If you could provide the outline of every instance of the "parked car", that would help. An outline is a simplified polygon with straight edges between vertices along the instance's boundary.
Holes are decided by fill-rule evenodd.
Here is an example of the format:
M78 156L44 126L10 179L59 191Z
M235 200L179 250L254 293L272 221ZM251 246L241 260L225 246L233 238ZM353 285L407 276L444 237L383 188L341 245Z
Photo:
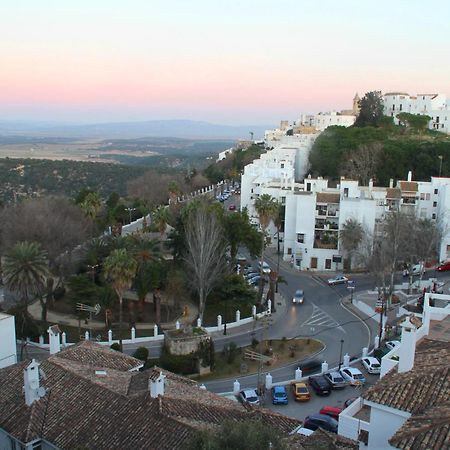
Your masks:
M267 262L263 261L262 266L262 272L265 274L269 274L271 271L270 267ZM261 262L259 262L258 265L259 269L261 269Z
M354 401L355 401L360 397L352 397L348 399L344 402L345 409L346 408L351 405Z
M311 399L311 395L308 388L306 384L302 382L297 382L299 383L294 383L293 382L292 387L294 398L297 401L308 401Z
M327 415L338 421L339 419L339 415L343 410L342 408L335 406L325 406L320 409L319 414L322 414Z
M381 367L380 363L376 358L372 357L366 357L362 359L362 363L365 368L369 374L379 374L381 371Z
M245 275L246 280L250 280L255 277L258 276L260 276L260 273L253 270L249 272Z
M333 286L331 285L343 284L348 282L349 281L348 278L342 275L336 275L336 276L327 280L328 285Z
M348 383L346 381L339 372L335 371L336 372L332 372L324 374L324 375L327 379L331 385L333 389L342 389L346 387Z
M322 375L319 375L315 376L311 376L308 380L310 385L316 393L318 395L325 396L330 395L332 389L331 385L326 378Z
M236 209L236 205L234 204L230 204L228 208L230 212L231 211L235 211Z
M292 302L294 304L303 304L304 302L304 291L300 289L297 289L293 297Z
M314 430L309 429L304 427L301 425L296 428L295 428L293 432L289 433L292 434L300 434L305 436L309 436L314 433Z
M312 414L314 415L307 416L303 424L303 427L313 430L317 430L315 429L320 428L330 432L337 433L338 426L338 422L330 416L322 414Z
M248 281L249 284L254 286L260 283L261 276L257 275L258 276L253 277L249 280Z
M241 390L239 394L239 398L243 403L247 403L255 405L259 405L260 404L260 400L255 389L247 389L245 390Z
M361 371L359 369L352 367L345 367L340 370L340 372L342 376L345 380L349 382L350 385L357 386L365 383L365 378Z
M441 263L436 269L441 272L442 271L450 271L450 261L446 261L448 262Z
M390 350L394 349L396 347L400 346L401 342L397 340L393 340L385 342L385 346Z
M321 365L322 365L321 361L320 361L316 359L312 359L300 363L298 367L301 369L303 374L308 373L316 372L321 370Z
M288 399L285 387L283 386L274 386L272 389L272 402L274 405L277 404L288 404Z

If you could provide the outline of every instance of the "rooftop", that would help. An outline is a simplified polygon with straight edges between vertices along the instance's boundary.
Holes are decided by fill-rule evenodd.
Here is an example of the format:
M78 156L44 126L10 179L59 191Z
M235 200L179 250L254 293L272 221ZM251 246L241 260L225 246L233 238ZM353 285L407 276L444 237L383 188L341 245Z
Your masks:
M39 381L46 391L44 396L27 406L24 399L23 386L23 369L29 365L28 361L0 370L0 428L22 442L27 443L37 439L42 439L61 449L72 449L78 447L94 448L98 450L147 448L170 449L184 448L187 442L198 428L219 425L227 418L239 421L254 418L285 433L292 431L300 421L257 407L247 407L202 389L193 381L157 368L141 372L131 371L141 362L133 358L92 343L82 343L58 353L41 363L40 368L45 376ZM165 377L164 395L153 399L150 394L149 383L160 375L161 370Z

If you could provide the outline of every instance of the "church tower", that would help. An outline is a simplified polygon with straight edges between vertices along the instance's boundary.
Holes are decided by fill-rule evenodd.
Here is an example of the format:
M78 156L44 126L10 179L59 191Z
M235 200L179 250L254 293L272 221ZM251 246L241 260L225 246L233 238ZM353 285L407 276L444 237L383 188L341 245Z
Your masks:
M357 116L359 115L360 107L359 109L359 104L360 98L358 94L359 93L356 93L353 99L353 106L352 110L354 115Z

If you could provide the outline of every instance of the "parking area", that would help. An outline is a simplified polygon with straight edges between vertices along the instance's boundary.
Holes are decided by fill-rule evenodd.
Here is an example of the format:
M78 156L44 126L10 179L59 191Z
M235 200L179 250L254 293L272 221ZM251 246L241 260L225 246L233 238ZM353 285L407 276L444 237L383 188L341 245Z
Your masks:
M362 371L366 379L365 385L361 387L346 386L345 388L337 390L332 390L331 394L327 396L319 396L308 386L311 393L311 400L304 402L295 401L293 395L292 390L290 386L286 386L289 403L286 405L273 405L270 392L269 391L262 403L264 407L288 416L303 420L309 415L318 413L323 406L337 406L344 409L344 404L347 399L360 396L363 392L376 383L380 376L368 374L359 363L352 366Z

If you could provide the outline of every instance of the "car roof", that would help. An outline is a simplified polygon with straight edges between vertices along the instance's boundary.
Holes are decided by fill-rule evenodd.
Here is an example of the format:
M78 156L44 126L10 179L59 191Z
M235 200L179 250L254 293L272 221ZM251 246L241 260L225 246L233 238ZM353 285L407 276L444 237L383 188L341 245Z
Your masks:
M342 378L341 374L337 371L333 371L328 373L329 376L334 376L332 377L338 376Z
M321 408L321 410L337 412L341 412L342 410L342 408L338 406L336 406L326 405Z
M252 396L257 395L255 389L246 389L242 391L245 395L246 396Z
M303 290L301 289L299 289L295 291L296 296L297 294L302 295L303 294Z
M273 388L275 392L279 391L282 392L280 391L285 391L285 387L283 386L274 386Z
M333 423L337 423L337 421L331 417L327 415L318 413L314 414L312 414L308 416L305 420L310 419L318 419L327 421Z
M296 382L298 383L294 383L294 384L296 388L303 387L307 387L306 384L307 383L301 382Z
M375 357L368 356L370 357L366 357L362 359L368 360L370 363L374 363L379 364L378 358L377 360Z
M356 374L354 373L360 373L362 372L358 369L353 367L346 367L343 369L347 369L350 373Z

